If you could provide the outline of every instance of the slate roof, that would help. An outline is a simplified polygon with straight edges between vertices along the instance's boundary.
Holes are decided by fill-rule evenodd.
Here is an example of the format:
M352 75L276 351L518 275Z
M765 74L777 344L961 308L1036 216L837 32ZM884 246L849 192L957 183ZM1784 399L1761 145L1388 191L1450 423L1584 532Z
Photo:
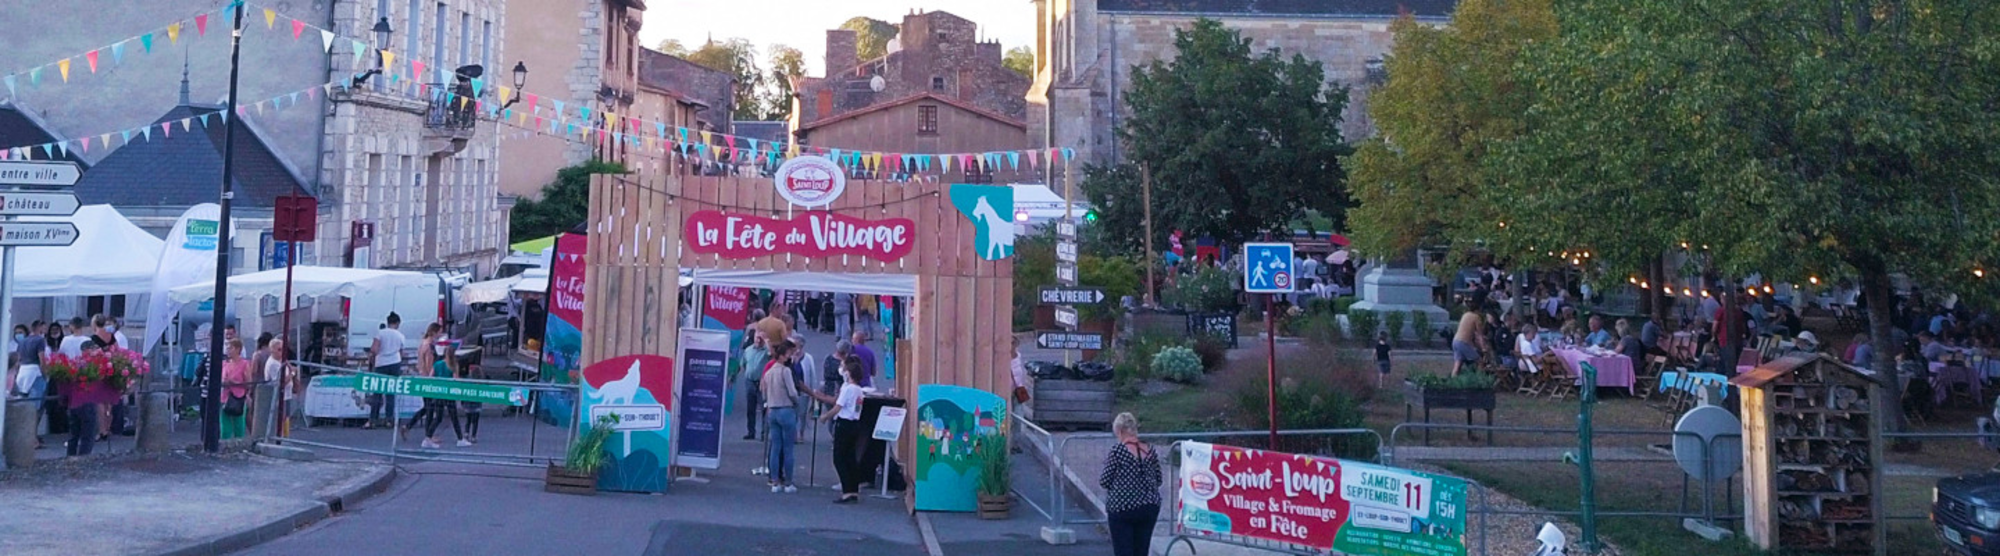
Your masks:
M115 150L84 174L74 189L83 204L109 204L122 207L184 207L218 200L225 134L218 107L177 106L153 123L151 140L136 140ZM235 206L250 208L271 208L279 195L310 195L303 179L275 154L252 125L245 125L241 119L231 118L229 123L237 129L234 169ZM197 119L185 132L174 124L171 135L161 132L159 124L214 113L205 129Z
M1231 14L1283 16L1339 16L1394 17L1407 13L1419 17L1448 17L1457 4L1457 0L1099 0L1098 10L1106 12L1153 12Z
M66 139L49 130L35 114L10 103L0 103L0 150L18 147L44 144ZM74 152L66 152L58 150L56 154L58 159L74 162L86 169L90 166ZM45 159L38 148L31 156L38 160Z

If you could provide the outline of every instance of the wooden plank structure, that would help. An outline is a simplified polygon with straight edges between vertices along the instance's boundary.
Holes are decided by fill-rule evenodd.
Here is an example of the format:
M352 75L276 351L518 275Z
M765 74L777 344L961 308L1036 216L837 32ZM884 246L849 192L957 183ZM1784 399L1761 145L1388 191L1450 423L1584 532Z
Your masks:
M899 261L881 262L857 256L811 258L782 254L739 260L696 254L683 243L683 220L695 211L712 210L774 218L800 217L807 210L787 204L768 178L687 175L665 172L594 176L591 181L582 359L582 366L616 356L642 353L675 356L680 269L768 270L916 276L916 293L906 319L907 336L899 339L895 392L914 406L918 385L943 384L977 388L1011 398L1011 357L1012 260L985 261L974 253L975 227L949 205L950 184L849 180L845 194L827 207L812 209L872 220L906 218L916 222L913 251ZM914 462L914 441L900 445L902 462ZM906 422L905 438L914 438L912 419Z
M1824 354L1801 354L1778 358L1730 380L1742 392L1745 537L1759 548L1826 552L1887 554L1886 529L1883 525L1880 418L1898 409L1885 401L1872 373L1852 367Z

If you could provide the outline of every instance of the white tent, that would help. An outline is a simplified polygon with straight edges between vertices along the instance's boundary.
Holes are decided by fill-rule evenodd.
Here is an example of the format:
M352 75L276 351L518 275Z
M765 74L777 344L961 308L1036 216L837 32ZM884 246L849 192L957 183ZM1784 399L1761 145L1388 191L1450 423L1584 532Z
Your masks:
M547 293L549 286L549 271L546 267L529 269L519 276L517 281L512 285L511 290L516 292Z
M510 294L514 285L523 279L519 275L510 277L471 283L459 288L459 299L468 304L495 303L505 301Z
M1060 193L1047 186L1038 184L1012 184L1016 212L1026 212L1030 223L1058 219L1065 217L1065 201ZM1079 218L1090 209L1080 190L1075 192L1076 196L1073 211L1074 215Z
M299 266L294 269L292 291L294 296L317 297L332 295L351 297L357 293L369 290L389 290L408 287L436 286L437 276L417 272L334 267ZM228 282L230 292L238 299L253 299L268 296L284 296L286 284L286 270L281 268L261 272L232 276ZM182 303L193 303L213 298L213 281L171 289L169 295L172 300Z
M79 229L77 241L68 247L23 247L17 248L14 293L18 297L96 296L101 295L141 294L150 290L164 245L163 241L133 224L109 205L88 205L80 208L76 214L66 217L23 217L24 221L71 222Z

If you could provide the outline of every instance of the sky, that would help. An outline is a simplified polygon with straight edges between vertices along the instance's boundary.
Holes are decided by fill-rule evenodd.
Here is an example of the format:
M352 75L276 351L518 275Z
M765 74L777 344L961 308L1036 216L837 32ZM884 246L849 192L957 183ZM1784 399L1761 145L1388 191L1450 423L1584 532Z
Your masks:
M771 44L783 44L803 51L809 76L823 76L825 33L852 17L866 16L896 24L913 10L946 11L979 24L983 38L1001 42L1004 49L1030 45L1036 32L1034 5L1028 0L776 0L761 0L753 2L679 1L650 3L639 38L642 45L650 48L671 37L694 49L711 37L717 40L741 37L758 46L761 66Z

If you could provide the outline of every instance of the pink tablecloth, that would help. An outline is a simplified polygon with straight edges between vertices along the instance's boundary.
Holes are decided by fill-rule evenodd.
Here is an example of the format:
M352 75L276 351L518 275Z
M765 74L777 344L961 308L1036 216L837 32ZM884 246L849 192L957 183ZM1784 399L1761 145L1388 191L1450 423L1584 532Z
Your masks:
M1974 400L1984 401L1982 393L1982 382L1979 376L1971 367L1961 366L1953 366L1940 362L1934 362L1929 365L1933 376L1932 383L1935 393L1935 401L1939 404L1943 404L1947 399L1953 385L1960 384L1966 384L1969 392Z
M1597 387L1621 387L1627 389L1629 393L1635 393L1636 376L1631 358L1622 355L1612 354L1600 357L1591 355L1581 350L1571 349L1556 349L1555 353L1563 361L1573 377L1580 377L1581 371L1580 362L1588 362L1598 370Z

